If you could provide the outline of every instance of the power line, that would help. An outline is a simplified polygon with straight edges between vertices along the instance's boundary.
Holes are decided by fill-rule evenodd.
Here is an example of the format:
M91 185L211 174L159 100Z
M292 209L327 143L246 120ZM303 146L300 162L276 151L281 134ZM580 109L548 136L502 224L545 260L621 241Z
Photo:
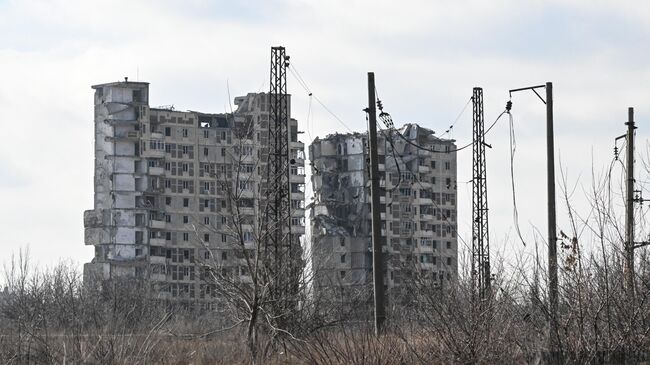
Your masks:
M288 68L291 73L298 82L301 87L307 92L308 96L313 97L327 112L339 122L342 126L346 128L349 132L354 133L354 131L337 115L328 107L314 94L295 68L293 62Z
M520 231L518 211L516 200L516 195L514 173L514 156L516 149L516 143L514 127L513 118L512 114L509 111L509 123L510 161L510 172L512 192L513 208L513 218L516 231L523 245L526 246L526 243Z
M439 151L421 146L411 141L404 136L396 129L395 130L398 136L407 143L418 149L429 152L434 153L448 153L457 152L465 149L471 146L475 143L474 141L467 144L459 148L453 149L446 151ZM496 119L491 125L485 132L484 135L486 135L496 124L504 114L507 114L505 109ZM387 117L381 118L383 114L389 114L381 112L380 119L385 123L387 128L394 128L394 125L392 123L392 119L388 122Z
M455 125L460 119L471 102L472 101L472 97L471 96L461 111L453 122L449 127L448 130L441 134L440 137L444 136L446 134L451 134L451 132Z

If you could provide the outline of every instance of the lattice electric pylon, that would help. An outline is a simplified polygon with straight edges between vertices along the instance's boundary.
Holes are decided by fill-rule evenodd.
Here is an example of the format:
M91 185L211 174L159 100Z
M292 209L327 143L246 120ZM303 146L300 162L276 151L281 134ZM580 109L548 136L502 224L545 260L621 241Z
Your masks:
M486 166L484 126L483 92L482 88L473 88L473 195L472 216L473 220L472 225L473 229L472 250L472 278L480 300L484 300L489 293L491 281L490 264L489 234L488 229L488 206L487 193Z
M287 93L287 68L289 64L289 58L286 54L284 47L272 47L271 58L269 104L269 119L268 134L269 148L267 168L267 182L266 193L263 199L267 201L264 216L264 247L271 260L266 264L270 271L276 278L276 288L278 295L287 294L288 288L280 281L292 279L295 273L293 272L295 248L291 231L290 161L289 130L289 97Z

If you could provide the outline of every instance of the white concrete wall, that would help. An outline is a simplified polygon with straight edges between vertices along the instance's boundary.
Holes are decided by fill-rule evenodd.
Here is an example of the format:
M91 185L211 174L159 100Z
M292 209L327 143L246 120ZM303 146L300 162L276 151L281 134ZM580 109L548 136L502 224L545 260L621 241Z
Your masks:
M134 173L135 171L135 167L134 160L133 158L125 157L115 157L115 161L114 172L119 173Z
M117 229L115 235L115 241L116 243L127 244L135 244L135 229L131 227L117 227Z
M114 182L114 189L118 191L135 191L135 180L133 175L118 174L113 176Z
M125 141L124 142L120 141L115 143L115 147L116 149L115 153L118 155L134 155L135 153L135 142L131 142Z
M115 196L115 202L114 207L117 208L135 208L135 195L133 194L120 194L116 193Z
M113 221L115 225L120 226L135 226L135 215L134 211L130 210L113 210Z

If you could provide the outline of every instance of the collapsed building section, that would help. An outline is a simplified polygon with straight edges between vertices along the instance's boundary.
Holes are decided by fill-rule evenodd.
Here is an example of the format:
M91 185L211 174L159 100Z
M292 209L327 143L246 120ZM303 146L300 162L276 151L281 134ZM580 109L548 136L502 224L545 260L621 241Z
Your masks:
M149 107L149 83L124 81L93 86L95 93L95 180L94 209L84 212L85 244L95 246L95 258L83 268L85 276L106 279L123 276L149 279L161 298L193 300L208 302L213 294L199 263L206 263L227 271L243 283L251 280L243 262L239 241L252 250L261 235L261 215L264 210L266 191L266 163L269 152L269 94L253 93L235 98L236 110L231 114L217 114ZM304 144L298 141L297 120L289 119L290 186L291 194L291 227L293 246L299 247L304 231Z
M382 130L378 136L378 152L382 194L380 201L383 250L386 270L384 280L388 298L398 302L403 295L404 282L415 274L424 275L436 285L442 285L457 275L456 153L454 141L437 138L432 131L414 124L407 124L398 130ZM314 291L316 295L338 301L348 301L364 295L372 281L372 268L369 163L366 134L332 134L323 139L317 139L309 146L314 194L314 201L311 208L312 262L315 278Z

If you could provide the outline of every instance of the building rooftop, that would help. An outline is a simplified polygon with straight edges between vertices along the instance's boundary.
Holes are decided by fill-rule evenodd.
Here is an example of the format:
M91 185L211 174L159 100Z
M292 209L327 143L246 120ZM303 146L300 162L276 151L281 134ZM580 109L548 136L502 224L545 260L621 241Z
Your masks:
M115 82L92 85L91 88L96 89L107 86L120 87L127 87L127 86L131 87L135 85L139 85L146 86L150 84L147 82L132 81L128 81L128 76L127 78L126 76L124 81L119 81Z

